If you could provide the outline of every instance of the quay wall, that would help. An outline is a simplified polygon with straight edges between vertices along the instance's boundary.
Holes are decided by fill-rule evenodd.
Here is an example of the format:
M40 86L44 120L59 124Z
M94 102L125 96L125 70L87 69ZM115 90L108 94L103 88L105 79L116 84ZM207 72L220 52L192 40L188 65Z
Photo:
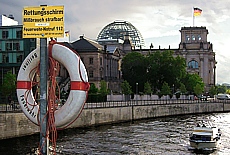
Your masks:
M210 103L206 102L208 103L176 104L152 105L119 107L107 108L84 109L78 119L74 123L69 126L69 128L86 127L95 126L105 124L124 122L141 119L146 119L150 118L170 116L192 114L206 113L225 112L230 112L230 104L226 103ZM29 120L27 118L23 113L0 113L0 139L6 139L23 136L35 134L40 132L39 127L34 124Z

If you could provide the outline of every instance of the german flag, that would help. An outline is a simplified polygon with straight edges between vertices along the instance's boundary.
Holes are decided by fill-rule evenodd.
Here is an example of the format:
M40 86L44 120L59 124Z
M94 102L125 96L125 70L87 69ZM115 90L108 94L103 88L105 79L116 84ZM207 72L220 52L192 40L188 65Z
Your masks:
M194 16L200 16L202 12L203 11L199 8L194 8Z
M68 37L70 32L69 30L67 31L65 31L65 36Z

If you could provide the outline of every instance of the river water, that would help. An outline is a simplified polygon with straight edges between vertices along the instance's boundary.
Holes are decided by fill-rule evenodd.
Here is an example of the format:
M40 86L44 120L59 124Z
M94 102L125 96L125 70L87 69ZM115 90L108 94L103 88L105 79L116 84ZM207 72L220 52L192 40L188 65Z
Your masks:
M130 155L192 155L199 154L222 155L230 155L230 113L215 113L213 114L205 114L158 118L138 121L113 125L107 125L85 129L69 129L58 132L57 146L63 152L57 154L70 155L121 155L125 154ZM210 123L220 128L222 132L221 140L221 144L215 152L210 153L204 152L198 153L189 149L189 134L192 130L194 126L200 119L207 123ZM16 155L20 154L24 155L29 153L31 149L37 147L39 143L39 135L34 135L25 137L3 140L0 141L0 155L5 155L9 154Z

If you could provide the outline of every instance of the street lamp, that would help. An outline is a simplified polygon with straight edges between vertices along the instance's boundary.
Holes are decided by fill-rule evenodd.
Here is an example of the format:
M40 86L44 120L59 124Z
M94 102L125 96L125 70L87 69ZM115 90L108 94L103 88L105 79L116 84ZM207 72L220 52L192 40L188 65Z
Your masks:
M173 85L173 96L174 94L174 83Z
M136 103L137 105L137 100L138 88L138 83L136 83Z

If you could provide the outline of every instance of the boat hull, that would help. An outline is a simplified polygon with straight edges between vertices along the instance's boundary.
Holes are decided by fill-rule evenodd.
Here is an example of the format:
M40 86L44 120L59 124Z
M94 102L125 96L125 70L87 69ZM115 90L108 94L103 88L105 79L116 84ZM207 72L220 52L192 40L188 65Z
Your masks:
M190 140L190 146L194 148L195 149L201 150L204 149L216 149L217 147L217 141L198 141Z

